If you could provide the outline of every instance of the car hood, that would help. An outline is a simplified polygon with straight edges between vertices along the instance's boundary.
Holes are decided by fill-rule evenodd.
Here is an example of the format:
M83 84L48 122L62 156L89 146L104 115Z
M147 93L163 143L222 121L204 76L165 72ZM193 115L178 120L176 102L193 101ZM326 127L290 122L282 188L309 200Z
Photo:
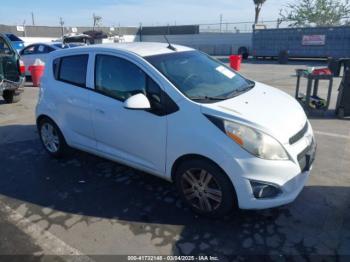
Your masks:
M228 100L211 104L202 104L201 109L203 114L209 115L233 121L253 127L271 135L284 144L289 143L289 139L303 128L307 120L306 114L298 102L291 96L275 88L256 82L255 87L243 94Z

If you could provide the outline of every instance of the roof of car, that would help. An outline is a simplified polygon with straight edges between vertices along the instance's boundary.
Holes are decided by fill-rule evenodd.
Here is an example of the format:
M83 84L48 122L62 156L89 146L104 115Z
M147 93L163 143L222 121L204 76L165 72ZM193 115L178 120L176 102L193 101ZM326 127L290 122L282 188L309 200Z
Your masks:
M193 51L194 49L188 47L177 45L173 45L176 49L176 51L168 48L169 45L166 43L141 42L134 42L132 43L123 43L103 44L93 45L82 47L73 48L75 49L80 48L96 50L96 49L103 50L109 50L113 49L118 50L123 50L129 52L131 52L143 57L163 54L188 51Z

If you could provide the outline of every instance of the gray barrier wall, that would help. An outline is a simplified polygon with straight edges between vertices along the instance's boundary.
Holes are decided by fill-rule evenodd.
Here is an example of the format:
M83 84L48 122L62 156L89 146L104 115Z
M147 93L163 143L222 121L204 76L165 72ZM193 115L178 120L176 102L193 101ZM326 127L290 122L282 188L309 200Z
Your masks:
M199 25L186 25L184 26L158 26L146 27L142 27L141 35L172 35L191 34L199 34Z
M166 42L164 35L167 35L168 39L173 43L187 46L195 48L212 55L223 55L237 54L240 47L245 47L249 50L251 49L252 41L252 33L204 33L198 34L199 26L169 26L164 27L144 27L143 26L141 36L139 28L133 27L115 27L113 32L109 27L100 27L97 29L115 35L138 36L129 41L139 41L139 40L147 42ZM25 26L25 32L18 31L16 26L0 25L0 32L6 32L13 33L19 37L58 38L62 36L62 28L58 26L57 27L47 26ZM64 34L71 33L73 28L76 33L80 33L93 29L90 27L64 27ZM147 35L154 32L157 35ZM182 34L178 33L185 32Z
M110 27L99 27L95 30L101 30L107 33L114 35L161 35L168 34L166 35L189 34L199 34L199 25L190 25L188 26L165 26L143 27L140 34L140 27L113 27L112 31ZM20 37L60 37L62 34L62 27L58 26L35 26L25 25L25 31L18 31L17 26L0 25L0 33L12 33ZM81 33L92 30L92 27L63 27L63 34L74 33Z
M252 44L252 33L200 33L202 34L184 35L167 35L167 37L171 43L183 45L198 49L202 51L211 55L217 55L219 56L224 55L237 54L240 47L245 47L250 51ZM142 37L142 41L149 42L166 42L164 36L158 35L147 35Z
M48 37L57 38L61 37L62 33L62 27L56 26L58 27L52 26L25 26L25 31L18 31L16 26L0 25L0 33L12 33L20 37ZM110 27L100 27L95 30L101 30L107 33L110 33L114 35L134 35L139 34L139 28L133 27L115 27L113 32ZM92 30L92 27L63 27L63 34L73 33L82 33L86 31ZM75 31L76 28L76 32Z

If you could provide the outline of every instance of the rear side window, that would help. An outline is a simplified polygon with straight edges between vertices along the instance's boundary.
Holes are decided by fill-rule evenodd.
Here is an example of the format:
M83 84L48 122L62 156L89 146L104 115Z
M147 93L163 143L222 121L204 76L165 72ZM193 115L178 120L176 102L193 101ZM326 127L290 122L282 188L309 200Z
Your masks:
M69 83L77 86L84 87L86 86L86 79L88 59L88 55L75 55L73 56L69 56L63 57L58 60L55 60L53 66L54 72L57 72L56 77L57 80ZM57 70L58 62L59 60L59 70Z
M22 55L28 55L35 54L37 47L36 45L31 45L33 46L29 46L24 49L19 53Z

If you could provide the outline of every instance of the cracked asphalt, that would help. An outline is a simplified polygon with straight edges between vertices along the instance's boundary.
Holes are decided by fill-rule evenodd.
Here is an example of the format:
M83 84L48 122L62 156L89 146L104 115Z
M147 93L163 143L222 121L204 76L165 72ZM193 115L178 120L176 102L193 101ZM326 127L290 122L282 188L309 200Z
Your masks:
M238 211L227 217L216 220L195 216L183 205L172 185L160 179L128 167L99 158L83 152L73 151L66 159L58 160L50 158L43 149L39 141L35 126L34 111L39 89L27 85L24 96L20 103L9 105L0 100L0 255L36 255L41 259L45 255L58 255L46 246L42 246L40 241L21 227L19 223L1 209L1 205L5 206L27 221L56 238L67 246L95 260L101 255L212 255L228 261L234 258L238 260L263 255L279 261L286 257L302 259L306 261L313 256L326 260L348 261L350 253L350 120L337 120L333 115L334 106L340 79L336 79L333 94L332 107L325 117L311 118L318 143L318 154L310 180L305 188L295 202L283 207L262 211ZM273 62L246 62L241 70L243 74L255 80L266 83L293 94L296 80L294 73L295 68L306 67L316 63L301 61L279 66ZM321 95L326 93L321 85ZM70 255L63 252L59 255Z

